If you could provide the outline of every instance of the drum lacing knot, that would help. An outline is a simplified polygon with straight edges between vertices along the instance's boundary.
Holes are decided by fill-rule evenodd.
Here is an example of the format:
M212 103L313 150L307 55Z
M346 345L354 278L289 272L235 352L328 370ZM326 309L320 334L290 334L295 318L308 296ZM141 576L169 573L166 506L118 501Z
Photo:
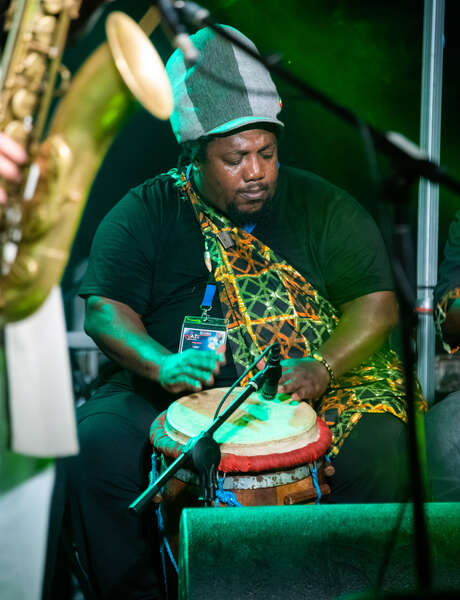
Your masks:
M234 493L230 490L224 490L223 485L224 481L224 477L218 477L218 487L216 491L216 496L215 507L217 507L219 502L222 504L225 504L229 506L236 506L240 507L243 506L237 499Z
M324 472L327 477L332 477L335 473L335 469L332 464L331 459L329 455L325 455L324 457L327 463L324 469Z

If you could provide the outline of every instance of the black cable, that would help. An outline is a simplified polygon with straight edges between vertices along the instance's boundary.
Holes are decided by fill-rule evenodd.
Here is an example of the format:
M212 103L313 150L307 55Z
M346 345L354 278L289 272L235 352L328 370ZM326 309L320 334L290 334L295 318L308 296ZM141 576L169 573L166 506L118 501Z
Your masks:
M369 174L378 201L381 230L391 262L402 313L401 325L402 331L402 353L408 420L407 440L408 444L408 464L409 474L412 485L412 497L415 526L415 557L422 590L429 590L431 586L431 574L430 547L423 505L425 499L418 454L416 430L415 385L415 357L411 338L414 322L415 294L410 277L411 269L411 245L408 241L408 227L404 224L402 216L403 210L407 204L407 194L416 175L409 169L407 173L402 169L393 177L394 189L385 189L379 171L374 139L366 123L360 122L358 127L364 144ZM403 504L398 514L395 525L390 533L376 584L379 591L394 548L405 510L405 504ZM396 213L391 222L385 209L389 203L384 201L382 190L391 193ZM403 268L406 264L408 272Z
M377 577L375 588L376 593L382 591L384 579L390 560L391 556L395 548L398 536L407 506L408 498L405 502L401 503L397 514L395 524L390 532L388 539L384 548L384 552L383 556Z
M390 254L391 248L389 241L390 225L387 213L383 209L385 205L380 200L382 185L382 179L378 164L376 149L366 123L360 121L358 129L363 143L368 172L372 191L377 200L379 225L385 245ZM402 503L398 512L395 523L384 546L384 551L374 589L378 593L382 590L383 582L397 539L405 512L406 508L406 504Z
M363 142L370 180L377 200L380 230L389 254L400 301L405 312L409 312L408 308L415 306L415 295L410 281L404 269L403 261L396 250L394 242L391 238L392 231L395 229L388 214L388 203L381 198L384 187L378 164L376 149L373 138L366 123L360 122L358 128ZM410 340L403 339L403 362L406 391L407 412L415 411L415 379L413 371L413 354L410 350ZM389 535L376 583L376 592L381 591L385 574L390 561L391 555L394 550L398 535L406 508L406 504L402 503L397 516L395 524ZM427 551L425 559L420 556L421 552L416 550L417 560L424 565L425 587L429 589L430 585L429 546L426 531L422 531L420 537ZM414 450L412 446L415 442L411 440L411 433L408 427L408 460L409 478L412 472L412 483L414 488L419 488L421 483L414 481ZM410 336L412 319L403 314L403 338ZM422 490L413 489L414 499ZM404 255L404 247L399 252ZM421 511L417 507L413 507L415 511ZM422 516L414 517L424 520ZM397 205L401 207L401 202Z

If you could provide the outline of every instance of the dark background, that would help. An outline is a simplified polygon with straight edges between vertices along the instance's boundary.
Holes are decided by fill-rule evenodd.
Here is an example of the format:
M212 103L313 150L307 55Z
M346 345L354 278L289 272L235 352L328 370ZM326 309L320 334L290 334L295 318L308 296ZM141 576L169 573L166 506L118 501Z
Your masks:
M420 100L423 23L423 1L409 0L286 0L282 3L276 0L206 0L201 3L209 9L217 21L234 26L250 37L264 54L282 53L284 66L379 129L398 131L418 144L420 124ZM282 119L287 127L279 149L282 163L313 171L353 194L376 217L379 201L370 181L362 141L356 131L275 77L283 103ZM139 106L133 118L120 132L110 149L92 187L63 280L63 293L72 296L79 274L75 268L87 257L94 232L102 217L129 188L175 165L179 151L167 122L158 121ZM457 111L460 86L458 75L460 50L457 22L459 3L455 0L446 0L441 162L460 179L460 146L458 139ZM97 46L105 40L104 22L109 10L122 10L139 19L148 7L148 2L116 0L93 16L94 25L74 36L64 56L64 64L74 72ZM439 238L441 251L446 238L449 224L460 205L460 200L447 190L441 188ZM161 29L154 32L152 40L165 62L173 49ZM415 242L418 186L413 186L409 215ZM390 162L379 154L379 166L384 177L391 172ZM93 2L84 3L86 12L90 12Z

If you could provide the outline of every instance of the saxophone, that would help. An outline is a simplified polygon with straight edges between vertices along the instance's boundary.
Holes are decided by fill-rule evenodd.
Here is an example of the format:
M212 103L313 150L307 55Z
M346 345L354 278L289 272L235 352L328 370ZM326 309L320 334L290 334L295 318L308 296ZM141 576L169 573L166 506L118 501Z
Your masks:
M0 182L7 192L7 204L0 206L0 326L22 319L33 313L44 301L52 287L58 283L67 262L70 249L92 182L107 151L121 127L138 106L116 67L109 44L103 43L82 65L59 103L44 141L42 141L51 99L56 90L56 83L70 20L77 15L82 0L13 0L8 13L10 30L4 53L0 82L0 129L21 143L28 153L29 161L24 167L23 183ZM125 35L125 25L129 31L134 23L125 15L112 13L111 35L115 45L114 57L119 68L127 67L125 54L131 55L136 47L144 48L147 37L139 44L139 35L134 38ZM128 78L149 97L157 95L158 81L140 81L128 66ZM161 20L157 11L150 9L139 23L145 35L151 33ZM173 106L168 90L165 110L156 116L167 118ZM65 82L68 78L64 73L60 78Z

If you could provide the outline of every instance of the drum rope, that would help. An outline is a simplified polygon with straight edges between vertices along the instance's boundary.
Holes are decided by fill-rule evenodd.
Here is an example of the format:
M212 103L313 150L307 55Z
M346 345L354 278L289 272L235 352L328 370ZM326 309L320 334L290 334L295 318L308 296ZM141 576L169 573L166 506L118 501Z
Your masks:
M236 506L240 507L243 506L237 499L234 493L230 490L224 490L223 485L224 481L224 477L219 477L219 475L217 479L218 481L218 487L216 493L215 507L217 507L219 502L222 504L225 504L229 506Z
M166 551L177 574L178 574L178 566L173 554L165 532L165 527L163 515L161 509L161 503L158 503L155 510L160 541L160 552L166 598L169 598L168 589L166 559ZM158 474L155 451L152 454L152 466L149 478L150 485L157 479ZM163 488L160 491L162 494Z
M315 501L315 504L319 504L321 499L322 495L318 481L318 473L317 468L315 463L311 471L312 475L312 480L317 493L317 497Z
M165 595L167 599L169 598L169 594L167 578L166 573L167 573L166 564L166 558L163 545L160 541L160 550L161 564L163 576L163 579ZM158 529L159 529L158 520L159 522L158 515L159 507L157 507L156 511Z

